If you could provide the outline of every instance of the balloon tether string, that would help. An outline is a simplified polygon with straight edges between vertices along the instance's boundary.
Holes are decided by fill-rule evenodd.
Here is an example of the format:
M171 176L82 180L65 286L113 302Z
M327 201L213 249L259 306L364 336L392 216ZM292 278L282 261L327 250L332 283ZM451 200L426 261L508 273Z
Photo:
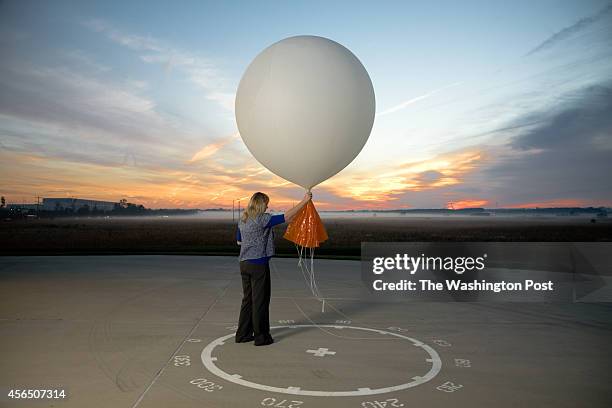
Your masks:
M304 250L305 247L300 245L296 244L296 249L298 253L298 265L306 282L310 281L309 282L311 291L314 297L318 300L322 302L322 312L325 312L325 299L321 295L321 293L316 282L314 270L314 248L308 248L310 251L309 255L310 259L310 266L304 261L304 257L306 254Z

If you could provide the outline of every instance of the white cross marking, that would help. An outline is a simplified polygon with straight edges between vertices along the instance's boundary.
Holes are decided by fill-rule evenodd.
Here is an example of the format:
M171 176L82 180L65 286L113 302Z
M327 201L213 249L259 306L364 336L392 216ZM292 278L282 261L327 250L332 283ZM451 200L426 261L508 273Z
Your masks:
M329 351L329 349L327 348L320 348L317 350L306 350L307 353L313 353L314 356L323 357L327 355L334 355L337 353L334 351Z

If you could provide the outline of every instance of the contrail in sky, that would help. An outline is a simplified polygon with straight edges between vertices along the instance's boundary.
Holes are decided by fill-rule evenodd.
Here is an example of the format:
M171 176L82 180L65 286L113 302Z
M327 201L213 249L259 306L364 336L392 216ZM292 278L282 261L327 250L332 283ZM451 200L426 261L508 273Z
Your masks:
M382 112L376 114L376 116L381 116L390 114L401 110L414 103L427 98L445 89L462 84L463 82L464 81L457 82L429 92L425 94L412 98Z

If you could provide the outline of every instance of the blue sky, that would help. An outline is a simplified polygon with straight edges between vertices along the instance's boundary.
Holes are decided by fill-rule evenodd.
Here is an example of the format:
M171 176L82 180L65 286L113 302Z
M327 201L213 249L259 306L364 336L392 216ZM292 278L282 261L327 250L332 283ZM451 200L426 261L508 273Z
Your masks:
M251 157L237 134L232 105L240 77L252 59L268 45L292 35L307 34L325 36L346 46L362 61L374 83L378 111L372 135L359 157L343 171L314 190L320 208L352 208L443 207L454 201L456 206L612 205L608 177L612 127L605 117L610 103L612 62L612 6L606 1L466 2L66 2L4 1L0 5L0 151L5 179L0 186L10 202L31 201L34 196L71 196L116 200L123 197L153 207L228 207L235 198L245 197L257 190L267 191L281 208L301 196L300 189L267 172Z

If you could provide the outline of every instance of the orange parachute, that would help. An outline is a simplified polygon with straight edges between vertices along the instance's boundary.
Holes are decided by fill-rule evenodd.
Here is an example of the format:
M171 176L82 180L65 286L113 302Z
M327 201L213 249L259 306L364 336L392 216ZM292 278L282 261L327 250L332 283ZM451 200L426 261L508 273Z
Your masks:
M324 226L316 210L312 200L309 200L305 206L296 214L294 218L288 226L284 236L285 239L293 242L300 247L311 248L319 247L320 243L327 240L328 236Z

